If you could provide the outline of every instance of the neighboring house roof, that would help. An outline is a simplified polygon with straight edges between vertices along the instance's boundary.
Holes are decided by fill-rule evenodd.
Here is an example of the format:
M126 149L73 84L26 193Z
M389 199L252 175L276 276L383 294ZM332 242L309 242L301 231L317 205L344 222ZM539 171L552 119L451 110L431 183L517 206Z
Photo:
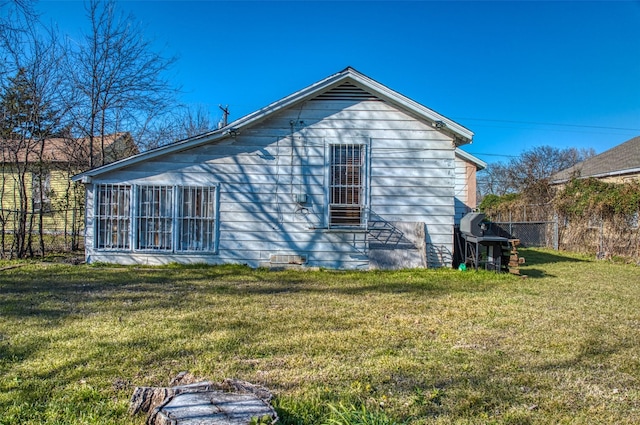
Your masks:
M640 136L637 136L596 156L592 157L573 166L554 174L551 178L552 183L562 183L567 181L574 177L592 177L599 178L621 176L627 174L640 174Z
M381 84L350 67L343 70L271 104L257 111L244 116L220 129L186 139L130 157L120 161L84 172L73 177L74 181L82 180L86 181L93 177L150 159L164 155L189 149L220 140L262 121L277 112L320 95L325 92L347 83L352 84L395 106L418 119L428 122L440 131L449 135L453 138L457 146L470 143L473 137L473 132L438 113Z
M12 140L6 141L0 146L0 162L8 163L16 161L23 162L37 162L41 160L51 163L76 164L88 163L89 147L89 138L58 137L60 138L48 138L43 140L43 145L36 141L29 140L25 141ZM121 132L104 136L105 156L105 161L113 161L122 158L139 153L139 152L129 132ZM100 137L94 137L94 149L97 155L101 149Z

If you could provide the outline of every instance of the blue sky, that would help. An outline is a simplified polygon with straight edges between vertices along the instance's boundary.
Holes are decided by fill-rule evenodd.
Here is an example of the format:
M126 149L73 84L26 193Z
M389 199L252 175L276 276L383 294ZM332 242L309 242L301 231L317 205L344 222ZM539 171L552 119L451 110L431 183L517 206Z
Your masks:
M564 2L457 1L441 2L427 1L391 2L235 1L120 1L120 11L133 14L144 25L145 33L166 56L179 56L171 75L176 85L183 88L182 102L207 107L213 120L220 118L219 104L229 105L232 121L349 66L471 129L475 134L473 144L464 148L487 162L506 160L536 146L594 148L599 153L640 134L640 1ZM83 2L40 0L37 6L43 21L55 23L61 31L75 37L87 27Z

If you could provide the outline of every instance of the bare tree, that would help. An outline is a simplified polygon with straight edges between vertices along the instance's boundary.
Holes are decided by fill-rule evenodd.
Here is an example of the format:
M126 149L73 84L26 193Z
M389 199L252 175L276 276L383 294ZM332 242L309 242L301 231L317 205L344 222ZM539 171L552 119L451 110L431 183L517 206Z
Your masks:
M71 47L66 68L70 78L69 97L73 103L74 128L89 140L87 153L89 167L102 165L105 157L105 136L122 131L130 132L136 140L143 143L152 124L169 111L176 93L164 76L174 62L175 58L165 58L153 51L151 43L143 38L142 31L132 16L117 13L115 0L100 1L92 0L87 5L87 15L91 28L80 44Z
M37 16L32 6L33 2L28 0L0 0L0 78L4 79L7 76L14 76L19 71L14 59L19 56L24 49L23 42L23 37L33 30L34 22L37 22Z
M0 108L2 114L0 124L0 138L2 153L3 200L2 205L8 205L14 210L9 212L14 218L12 222L13 239L11 252L20 258L33 253L32 238L35 225L40 237L40 253L44 256L43 215L44 211L41 207L46 196L45 177L50 169L50 164L44 154L45 142L54 135L60 123L59 75L57 71L60 57L55 38L50 32L44 40L32 27L21 35L19 48L4 51L12 66L18 69L15 76L1 79ZM2 224L6 226L7 222L4 214Z
M528 202L542 204L548 202L552 197L550 182L550 177L554 174L594 155L593 149L584 149L570 148L562 149L549 146L539 146L522 153L519 157L511 159L508 163L491 163L481 173L478 180L482 195L494 194L500 196L510 193L519 193L526 198Z
M501 196L506 194L513 190L513 187L508 179L508 172L506 164L500 162L488 163L486 168L480 172L477 178L478 189L480 198L491 194Z
M16 51L20 46L20 38L27 30L29 23L28 17L32 11L29 3L16 0L0 1L0 85L4 88L7 83L7 76L16 74L18 70L13 59L17 56ZM4 126L10 113L4 104L0 108L2 127L0 134L0 150L1 154L0 163L0 258L5 256L7 231L12 224L14 197L15 199L13 168L11 164L11 156L9 148L10 138Z
M195 106L177 106L173 112L162 120L158 120L154 126L150 127L145 141L145 145L140 147L146 149L150 149L169 144L174 142L180 140L199 135L213 130L214 126L211 121L209 113L205 107L201 105Z
M209 113L204 106L200 105L193 107L187 107L182 116L178 121L179 123L179 133L175 140L196 136L212 130L212 125Z

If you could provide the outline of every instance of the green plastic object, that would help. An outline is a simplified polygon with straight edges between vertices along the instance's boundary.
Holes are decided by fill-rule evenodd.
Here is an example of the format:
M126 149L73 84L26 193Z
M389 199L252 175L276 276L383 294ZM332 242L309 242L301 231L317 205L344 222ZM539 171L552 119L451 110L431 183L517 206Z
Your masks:
M461 271L466 271L467 269L467 267L465 263L461 263L458 268Z

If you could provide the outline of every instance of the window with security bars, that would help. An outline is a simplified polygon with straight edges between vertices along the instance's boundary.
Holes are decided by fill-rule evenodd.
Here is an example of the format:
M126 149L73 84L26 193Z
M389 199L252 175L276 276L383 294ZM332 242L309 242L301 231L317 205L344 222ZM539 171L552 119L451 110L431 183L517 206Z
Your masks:
M180 238L178 246L178 250L185 251L215 251L216 199L216 187L181 187L181 199L179 213L179 218Z
M217 236L216 226L217 214L217 186L207 187L165 186L139 186L103 184L97 186L96 197L97 209L96 248L101 249L131 249L131 240L135 241L133 245L135 250L176 251L203 251L212 252L216 250Z
M103 249L130 249L130 233L131 223L130 216L131 212L130 203L131 187L127 185L118 185L106 184L98 186L96 194L96 247Z
M364 209L363 166L364 146L357 144L330 145L329 196L329 227L362 227Z
M173 186L139 186L137 194L137 213L136 217L137 237L137 241L136 248L143 250L172 250L173 220Z

